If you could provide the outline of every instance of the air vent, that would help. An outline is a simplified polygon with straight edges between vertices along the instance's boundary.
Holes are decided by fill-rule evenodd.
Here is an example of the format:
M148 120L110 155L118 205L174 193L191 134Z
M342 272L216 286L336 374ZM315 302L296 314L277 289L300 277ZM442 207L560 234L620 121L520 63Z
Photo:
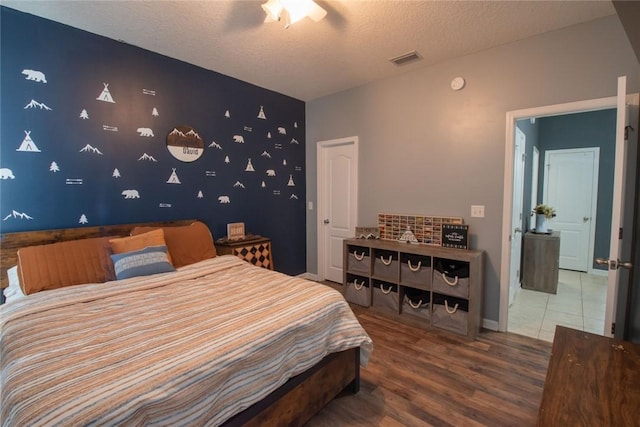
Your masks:
M416 61L422 59L422 58L418 53L417 51L412 51L396 57L390 59L391 62L398 66L404 65L408 63Z

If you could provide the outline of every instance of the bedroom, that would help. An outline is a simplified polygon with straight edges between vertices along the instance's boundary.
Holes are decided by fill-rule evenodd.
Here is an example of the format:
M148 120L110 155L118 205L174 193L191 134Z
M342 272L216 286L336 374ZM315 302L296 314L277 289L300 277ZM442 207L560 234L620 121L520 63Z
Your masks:
M306 201L316 202L315 142L357 134L362 142L361 181L369 184L360 187L359 223L370 226L378 212L388 211L390 205L402 212L463 216L473 231L475 247L487 250L484 307L484 318L495 325L499 316L500 243L504 149L504 116L506 111L578 100L612 96L617 75L627 75L630 91L640 91L638 62L615 15L490 49L325 97L304 102L240 83L236 93L219 93L221 99L239 101L240 116L229 106L231 118L249 118L254 122L263 104L267 118L288 123L291 129L297 120L300 146L306 145L306 151L285 140L291 158L279 157L279 165L280 202L273 204L273 188L268 196L256 192L263 178L259 177L246 193L257 195L250 200L232 198L228 207L216 202L224 193L203 191L205 199L197 199L198 188L181 191L186 185L165 185L175 166L180 180L187 183L178 162L153 174L136 177L156 196L176 192L172 211L161 211L162 197L153 198L153 210L133 204L150 198L140 191L141 199L125 199L120 192L136 187L123 186L112 195L113 166L94 188L88 180L93 163L75 166L67 176L68 166L54 158L38 159L47 170L21 189L20 203L38 206L40 200L65 212L50 218L32 215L31 210L8 204L8 187L19 180L2 181L2 219L12 211L25 212L39 221L38 228L75 227L83 213L81 209L71 209L77 191L96 194L98 201L87 225L95 225L113 217L112 223L198 217L209 223L216 237L224 235L226 222L245 221L249 231L273 238L275 268L290 274L317 273L316 234L316 212L307 210ZM106 76L74 75L74 83L60 89L48 74L48 84L26 81L19 73L26 68L38 70L38 65L16 64L18 75L4 72L7 62L3 56L3 90L2 167L19 170L6 164L28 133L40 150L72 140L74 146L61 156L70 160L87 142L76 147L78 136L63 130L45 114L58 112L63 105L50 106L54 111L33 111L50 121L37 132L38 123L6 126L5 96L14 84L31 84L15 90L66 91L49 97L83 96L94 102L87 121L79 117L83 108L67 107L80 127L95 119L99 128L93 132L108 143L120 144L118 153L128 153L130 144L151 143L134 131L143 126L126 112L111 110L95 101L107 85L116 103L124 103L122 89L116 87L134 72L140 87L150 89L148 67L160 68L168 78L178 73L192 73L193 79L181 79L164 90L199 92L202 71L112 40L107 40L28 16L23 16L29 37L45 38L49 28L57 28L55 37L77 38L77 43L98 43L94 54L79 58L73 69L92 66L105 72ZM165 99L171 115L160 109L158 119L170 121L165 126L189 124L205 132L207 146L216 139L216 133L225 123L226 103L217 104L213 119L196 107L181 113ZM67 179L88 179L83 185L64 184L60 194L49 192L55 173L48 170L55 159ZM448 84L454 75L464 75L469 85L455 97ZM120 123L134 133L116 139L103 125L114 126L111 121ZM486 205L485 219L469 218L470 204ZM249 157L241 144L228 142L240 157L243 174ZM3 231L27 230L36 226L13 223L2 221ZM235 122L232 129L224 129L225 135L250 126L257 133L259 124ZM450 155L462 152L455 169L440 167ZM47 60L59 65L59 76L68 70L60 65L74 57L65 55ZM298 200L286 193L289 174L294 176ZM234 194L241 194L234 176L221 176ZM251 162L263 170L267 161L258 154ZM19 111L31 100L19 92ZM52 52L47 40L40 40L40 51ZM284 111L269 110L274 98ZM255 214L261 209L279 221L268 221L265 215ZM109 74L117 64L119 74L111 82ZM154 141L162 145L165 135L158 131ZM196 99L193 104L205 104L212 99ZM144 109L144 121L155 117ZM398 143L412 151L396 150ZM54 141L45 141L48 133L56 137ZM109 206L123 206L123 210L110 210ZM26 168L33 159L21 160ZM30 51L19 43L15 49ZM135 105L145 108L144 99ZM164 185L156 188L152 179ZM197 123L189 122L200 114ZM385 176L394 176L390 183Z

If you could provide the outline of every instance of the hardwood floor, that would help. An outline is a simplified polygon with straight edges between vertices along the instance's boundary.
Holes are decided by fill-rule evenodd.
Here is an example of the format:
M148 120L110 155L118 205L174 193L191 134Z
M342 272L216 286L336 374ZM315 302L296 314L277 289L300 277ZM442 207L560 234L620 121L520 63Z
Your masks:
M524 427L535 425L551 350L551 343L509 333L483 331L476 341L470 342L447 333L431 331L393 320L394 315L352 305L359 320L374 342L374 350L368 366L361 369L361 385L359 394L339 396L307 423L307 427L332 426L512 426Z

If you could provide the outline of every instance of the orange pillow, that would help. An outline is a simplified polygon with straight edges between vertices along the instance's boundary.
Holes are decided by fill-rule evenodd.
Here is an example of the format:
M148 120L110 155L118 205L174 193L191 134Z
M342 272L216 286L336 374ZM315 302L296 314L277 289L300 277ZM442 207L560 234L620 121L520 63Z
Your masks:
M164 227L160 229L164 231L164 236L166 241L166 245L173 261L173 265L177 268L207 259L216 257L216 251L211 233L207 225L199 221L197 221L187 226L175 226ZM159 230L156 227L137 227L132 230L130 234L134 236L140 235L151 230Z
M133 236L118 238L109 240L113 253L118 254L136 251L152 246L167 246L165 239L164 233L162 229L156 229L156 230ZM173 264L170 253L168 255L169 262Z
M110 255L109 237L83 239L21 248L18 252L18 270L20 281L20 287L25 295L45 290L86 283L100 283L115 280L115 274Z

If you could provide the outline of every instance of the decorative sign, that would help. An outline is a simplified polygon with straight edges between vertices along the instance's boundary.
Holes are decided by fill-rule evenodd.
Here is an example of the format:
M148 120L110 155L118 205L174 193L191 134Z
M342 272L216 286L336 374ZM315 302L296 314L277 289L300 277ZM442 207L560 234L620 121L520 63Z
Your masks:
M460 224L442 224L442 246L445 247L461 249L468 249L469 242L468 241L468 230L469 226Z
M245 238L245 225L242 221L237 223L227 223L227 236L228 240L241 240Z
M175 126L167 136L167 148L172 155L177 159L184 162L192 162L201 157L204 151L204 142L196 130L189 126ZM146 130L146 128L142 128L137 131Z

